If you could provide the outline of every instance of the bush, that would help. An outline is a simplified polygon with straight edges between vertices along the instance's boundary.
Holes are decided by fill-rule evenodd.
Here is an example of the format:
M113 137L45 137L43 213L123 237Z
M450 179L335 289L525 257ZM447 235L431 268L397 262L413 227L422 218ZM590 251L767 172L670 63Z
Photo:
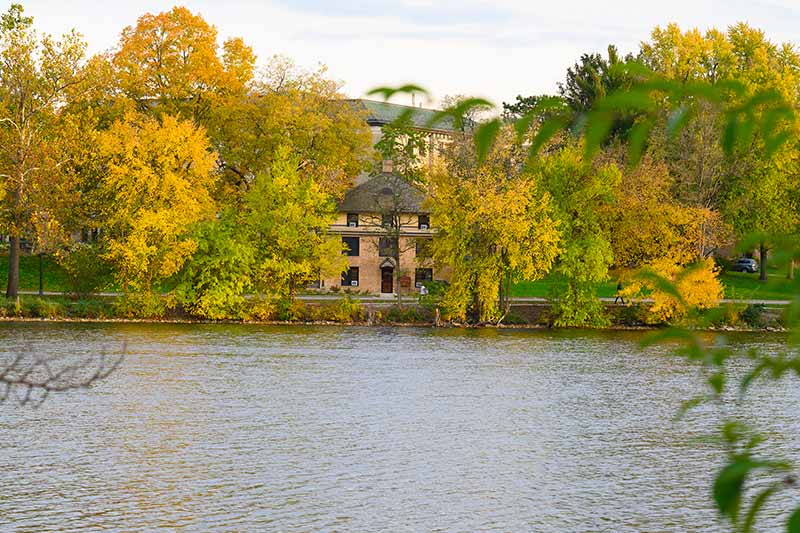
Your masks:
M750 327L757 328L762 328L766 326L767 322L766 317L765 319L766 307L762 304L750 304L741 312L741 320Z
M91 299L92 300L81 299L71 304L68 309L68 315L77 318L100 319L109 318L115 316L114 308L114 304L110 301Z
M502 324L511 325L526 325L530 322L526 318L521 315L517 314L513 312L508 312L503 320Z
M51 299L37 297L23 302L23 307L22 311L23 315L38 318L53 318L65 316L64 308L59 301Z
M112 276L111 266L103 259L101 251L97 245L89 243L78 243L65 253L60 255L58 262L63 268L67 275L67 283L71 292L78 294L90 294L108 287L111 282Z
M415 306L403 306L393 305L382 316L383 320L388 323L427 323L433 321L433 317L432 312L428 309Z
M163 317L169 305L169 301L160 295L148 292L141 293L129 293L119 298L116 303L115 308L116 315L122 318L159 318Z
M338 322L359 322L365 320L366 313L360 301L347 296L337 302L337 303L333 308L333 319Z

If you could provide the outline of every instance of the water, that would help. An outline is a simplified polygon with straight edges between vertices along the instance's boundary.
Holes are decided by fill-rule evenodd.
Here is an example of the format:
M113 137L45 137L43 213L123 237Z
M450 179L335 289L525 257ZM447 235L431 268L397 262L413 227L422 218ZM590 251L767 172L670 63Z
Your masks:
M562 332L201 325L70 325L33 323L0 325L1 351L28 349L54 354L129 347L122 369L94 389L51 396L39 409L0 404L0 531L88 531L172 529L190 531L721 531L709 498L710 478L722 459L716 447L691 440L706 433L714 415L710 409L699 410L678 423L673 420L680 402L699 390L699 371L659 349L642 352L638 346L641 334L628 332ZM743 412L752 419L758 418L771 439L764 451L800 459L800 391L795 380L759 384ZM781 509L798 503L797 493L787 493L764 513L765 531L781 528ZM781 349L781 336L734 336L736 346L758 345L769 350Z

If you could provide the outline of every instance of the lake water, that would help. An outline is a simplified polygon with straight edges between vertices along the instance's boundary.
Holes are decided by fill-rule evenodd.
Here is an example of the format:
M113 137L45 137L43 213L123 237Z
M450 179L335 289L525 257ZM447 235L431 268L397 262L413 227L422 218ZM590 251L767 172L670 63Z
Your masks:
M575 332L195 325L0 323L0 353L28 350L56 355L118 349L126 342L129 354L116 374L90 390L52 395L39 409L0 403L0 531L145 531L159 529L194 531L721 531L709 498L710 480L722 457L714 445L697 443L714 419L712 409L703 409L675 422L679 403L701 390L699 371L660 348L641 351L639 332ZM764 451L800 459L800 390L795 379L760 384L742 411L770 435ZM778 351L784 339L777 335L740 334L729 338L739 349L754 345ZM798 494L785 492L764 514L765 530L779 529L780 508L798 503Z

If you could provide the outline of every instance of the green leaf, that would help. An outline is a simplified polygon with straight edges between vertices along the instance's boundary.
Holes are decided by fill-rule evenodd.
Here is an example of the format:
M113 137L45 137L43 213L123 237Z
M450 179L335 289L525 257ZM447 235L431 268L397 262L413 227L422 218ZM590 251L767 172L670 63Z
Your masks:
M526 133L527 133L536 117L536 113L535 110L524 115L518 119L514 123L514 127L516 134L517 138L517 142L521 143L524 139Z
M535 136L532 141L528 151L529 159L529 163L536 154L537 155L540 149L554 136L560 131L567 127L567 119L563 117L555 117L545 121L545 122L540 125Z
M628 155L629 159L628 163L630 167L635 167L640 161L644 148L646 142L654 125L653 121L648 119L637 122L631 129L628 136Z
M752 533L755 520L757 514L766 502L769 497L777 491L780 485L778 484L772 484L771 486L763 490L755 497L745 518L742 528L742 533Z
M800 508L793 511L788 520L787 525L787 533L800 533Z
M607 112L594 111L588 115L585 130L585 151L584 156L587 161L591 159L595 153L606 139L613 123L613 117L611 113Z
M411 84L407 84L396 88L386 87L379 87L366 92L367 96L381 96L384 100L388 100L396 94L421 94L427 98L430 97L429 93L423 88L419 86Z
M476 147L478 161L484 161L500 130L501 124L500 119L496 118L480 125L475 132L474 139Z
M719 473L714 481L713 490L713 497L718 509L722 515L728 517L733 523L737 523L738 513L740 507L744 483L748 475L751 471L759 466L759 464L746 459L736 461L725 466Z

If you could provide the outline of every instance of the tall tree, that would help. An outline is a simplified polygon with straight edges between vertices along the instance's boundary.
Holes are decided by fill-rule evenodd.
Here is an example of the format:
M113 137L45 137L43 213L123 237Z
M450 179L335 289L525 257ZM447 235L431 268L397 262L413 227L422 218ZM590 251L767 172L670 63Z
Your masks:
M58 189L57 183L63 175L61 168L68 158L60 144L62 140L58 132L62 126L60 109L68 103L69 97L84 80L81 69L86 45L76 32L65 34L59 42L47 35L41 36L34 30L32 18L23 16L23 8L15 3L0 20L0 182L3 190L0 199L0 222L10 241L8 282L6 296L12 299L18 295L20 239L32 233L32 215L43 211L46 196L50 191Z
M559 230L551 212L550 196L536 179L518 164L522 160L521 147L513 142L511 132L505 130L501 141L494 148L485 161L479 163L471 138L456 142L445 150L443 165L432 173L430 180L430 204L437 231L432 244L432 255L437 265L451 269L451 280L444 297L444 304L451 318L462 320L470 316L476 321L502 320L510 307L509 292L512 281L523 279L539 279L549 271L561 246Z
M227 39L220 50L217 38L217 31L200 16L192 13L186 7L174 7L171 11L155 14L147 13L139 18L136 25L124 28L113 62L119 87L123 94L137 103L139 112L176 114L202 124L219 98L243 90L253 77L256 57L251 48L239 38Z
M139 115L129 114L100 135L98 149L105 170L98 191L103 209L105 256L115 267L117 281L127 295L141 294L143 298L155 300L158 284L178 272L198 246L190 233L193 225L213 216L215 209L211 194L214 183L215 156L203 131L189 122L165 115L161 120Z

